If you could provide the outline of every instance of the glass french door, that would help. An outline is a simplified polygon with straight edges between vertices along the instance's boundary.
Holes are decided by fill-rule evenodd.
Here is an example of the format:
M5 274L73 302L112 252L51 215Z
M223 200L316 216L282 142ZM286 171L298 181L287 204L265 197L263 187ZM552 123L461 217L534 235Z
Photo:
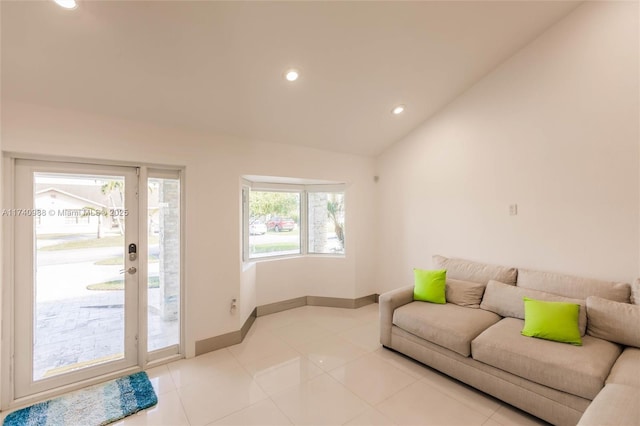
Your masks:
M138 175L137 168L23 160L15 160L14 219L14 398L19 398L138 365L139 271L141 266L138 245L139 226L138 197Z

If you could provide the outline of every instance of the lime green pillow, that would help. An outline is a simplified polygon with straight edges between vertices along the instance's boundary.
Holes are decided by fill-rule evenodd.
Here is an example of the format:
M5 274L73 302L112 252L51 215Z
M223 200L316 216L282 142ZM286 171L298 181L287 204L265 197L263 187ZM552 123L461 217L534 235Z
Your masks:
M444 304L446 303L445 293L446 287L446 270L426 270L414 269L414 300L424 301L433 303Z
M534 337L581 346L582 344L578 322L580 305L572 303L540 301L524 297L524 318L525 323L521 334L525 336Z

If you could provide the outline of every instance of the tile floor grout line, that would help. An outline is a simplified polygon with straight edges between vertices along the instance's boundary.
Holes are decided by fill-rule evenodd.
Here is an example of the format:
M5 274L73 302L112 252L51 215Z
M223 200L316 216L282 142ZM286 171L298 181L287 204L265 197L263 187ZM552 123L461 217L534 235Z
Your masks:
M187 411L184 406L183 399L182 401L182 396L179 391L177 387L176 389L176 393L178 397L179 403L180 401L180 406L184 415L187 420L189 426L193 425L192 424L192 422Z
M392 394L384 398L380 401L375 404L374 406L377 410L377 406L378 406L391 398L400 392L409 387L417 383L420 380L418 380L414 378L414 381L403 386L395 392Z
M234 411L217 418L209 422L205 423L205 425L203 426L210 426L219 421L223 420L228 417L232 416L240 412L258 404L265 401L268 397L258 401L257 401L244 407L238 409Z
M268 395L268 398L273 404L280 413L289 421L291 425L295 425L295 424L292 418L289 417L278 405L273 399L271 395Z
M344 425L343 426L350 422L354 420L366 412L366 409L364 412L360 413L344 422L340 425ZM379 412L380 411L375 408L376 407L365 401L365 403L369 408Z
M350 389L332 376L327 372L326 371L327 376L332 380L336 382L339 386L343 387L345 390L351 394L358 400L366 405L370 405L365 400L356 394ZM364 413L365 409L358 414L358 416Z
M440 388L431 386L436 390L445 396L454 400L464 405L468 408L474 411L482 416L486 416L486 414L480 412L469 404L461 399L455 396L441 390ZM485 421L492 417L495 413L500 407L500 405L496 409L492 411L490 415L483 421ZM478 390L474 390L474 394L486 397L485 394ZM424 377L418 381L422 381L426 384L429 384L426 377ZM446 379L452 380L456 380L451 378ZM437 372L441 374L443 373Z
M423 379L426 376L423 376L419 374L411 372L402 368L400 368L393 364L390 359L385 358L384 356L378 353L378 349L377 349L372 352L374 356L376 356L384 361L390 365L394 367L408 375L416 379L416 381ZM379 349L385 350L385 351L389 349L387 349L381 346ZM424 368L422 364L417 366ZM405 358L401 358L399 359L403 359Z

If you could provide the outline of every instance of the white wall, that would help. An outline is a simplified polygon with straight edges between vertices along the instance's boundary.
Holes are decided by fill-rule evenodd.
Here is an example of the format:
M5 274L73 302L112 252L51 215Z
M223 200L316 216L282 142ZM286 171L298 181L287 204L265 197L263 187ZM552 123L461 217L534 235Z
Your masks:
M431 267L431 255L440 254L514 266L550 270L598 278L630 281L639 275L639 131L638 2L586 2L378 158L377 172L380 176L378 199L380 231L378 262L378 289L382 291L412 283L412 267ZM509 216L508 205L518 203L518 216Z
M363 181L357 184L351 183L347 184L345 203L346 208L345 229L346 236L345 259L328 259L322 256L308 256L288 260L286 270L281 269L281 261L269 261L258 263L256 268L257 282L265 284L257 289L258 306L266 304L308 295L329 297L356 298L375 293L375 274L374 263L376 235L375 189L376 185L373 181L373 159L371 170L363 175Z
M373 215L363 213L374 209L373 159L263 142L241 140L226 136L197 134L111 118L4 101L1 137L4 151L186 166L186 265L186 346L188 357L194 353L194 342L239 329L255 306L275 301L309 294L352 298L372 293L375 287L370 276L373 263ZM348 182L347 244L354 246L344 259L292 259L261 263L243 268L241 260L241 175L264 175ZM230 309L231 298L237 298L239 309L231 316Z

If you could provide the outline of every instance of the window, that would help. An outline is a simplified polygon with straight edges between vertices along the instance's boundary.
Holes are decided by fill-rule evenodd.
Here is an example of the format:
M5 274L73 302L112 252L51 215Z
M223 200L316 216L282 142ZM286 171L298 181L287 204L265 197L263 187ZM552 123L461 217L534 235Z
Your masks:
M300 193L296 192L264 191L250 191L249 202L249 221L248 225L249 243L249 252L250 258L300 254Z
M168 170L150 170L148 174L147 187L147 239L148 261L146 282L148 287L147 300L147 322L148 326L147 343L147 350L154 353L149 359L155 359L177 353L180 342L181 244L181 185L179 172Z
M263 182L247 182L243 189L243 257L245 261L273 257L308 255L318 254L342 256L345 252L345 197L343 185L308 184L291 184L287 183L275 184Z
M344 227L344 192L308 192L308 253L331 254L344 254L344 242L345 238Z

